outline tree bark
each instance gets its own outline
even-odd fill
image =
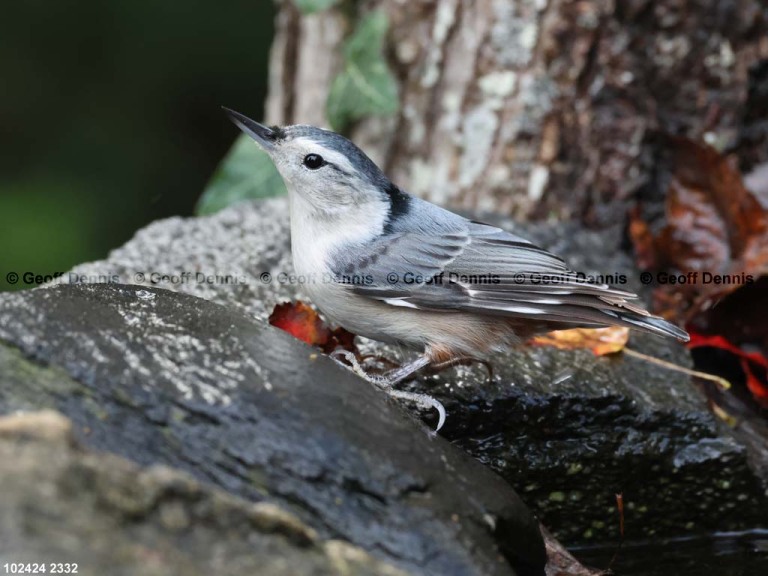
[[[748,162],[766,161],[765,138],[743,140],[754,119],[749,110],[750,70],[753,83],[763,77],[753,72],[768,55],[768,8],[757,0],[459,0],[381,0],[344,3],[318,14],[302,15],[289,0],[281,0],[273,51],[267,117],[269,122],[326,124],[324,110],[329,87],[342,63],[341,45],[361,15],[380,8],[390,17],[386,55],[399,83],[400,110],[393,118],[369,117],[354,125],[347,134],[377,161],[396,183],[415,194],[450,207],[474,211],[491,210],[523,219],[577,219],[597,228],[624,222],[628,208],[640,198],[654,198],[654,165],[663,145],[655,133],[682,134],[734,149]]]

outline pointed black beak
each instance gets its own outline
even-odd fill
[[[222,107],[229,117],[232,122],[240,128],[240,130],[252,138],[266,150],[271,150],[274,146],[274,144],[278,137],[278,135],[276,131],[253,120],[242,114],[228,108]]]

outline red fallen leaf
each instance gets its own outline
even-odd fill
[[[691,349],[702,347],[712,347],[727,351],[740,359],[741,366],[746,378],[746,383],[749,390],[758,403],[764,408],[768,408],[768,358],[759,352],[747,352],[720,335],[707,335],[694,332],[690,332],[691,339],[687,346]]]
[[[324,352],[329,353],[338,348],[355,351],[354,335],[342,328],[330,329],[312,307],[303,302],[299,301],[294,303],[290,302],[276,305],[268,320],[270,324],[283,330],[297,338],[311,345],[321,348]]]
[[[287,332],[299,339],[311,345],[320,346],[325,346],[331,338],[331,331],[325,324],[314,309],[301,301],[293,303],[285,303],[276,305],[268,320],[270,324]]]
[[[597,357],[618,352],[624,349],[629,336],[629,328],[613,326],[612,327],[591,329],[587,328],[582,328],[554,331],[533,338],[528,341],[531,345],[549,346],[561,349],[590,349]]]

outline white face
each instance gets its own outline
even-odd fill
[[[325,271],[329,261],[336,252],[345,252],[380,235],[384,229],[390,210],[390,205],[383,191],[355,167],[346,155],[322,140],[322,135],[291,135],[289,127],[284,130],[289,133],[265,147],[285,182],[291,197],[291,237],[294,266],[304,272]]]
[[[297,137],[278,142],[269,152],[290,193],[299,195],[317,210],[328,213],[340,213],[371,202],[377,203],[381,202],[381,192],[372,187],[370,183],[357,175],[357,171],[344,154],[327,147],[315,140],[305,137]]]

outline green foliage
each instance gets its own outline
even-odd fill
[[[246,135],[241,135],[218,167],[208,184],[196,207],[196,215],[205,215],[214,213],[238,201],[261,198],[285,194],[287,189],[268,155],[260,149],[256,143]]]
[[[386,15],[382,12],[376,11],[362,19],[354,33],[347,41],[343,49],[344,61],[344,68],[334,81],[329,94],[326,106],[326,114],[329,122],[333,129],[339,131],[351,122],[370,115],[390,115],[396,112],[399,104],[396,80],[387,65],[384,55],[384,44],[388,23]]]
[[[23,281],[25,274],[42,275],[52,275],[57,272],[64,272],[85,258],[101,258],[101,246],[93,239],[99,239],[104,235],[97,223],[104,220],[98,200],[104,189],[86,190],[80,182],[65,182],[43,176],[0,183],[0,231],[5,249],[0,264],[0,291],[26,289],[36,286]],[[16,273],[19,279],[14,285],[8,282],[9,273]]]
[[[0,84],[0,247],[0,290],[31,288],[22,281],[11,287],[4,280],[8,272],[44,274],[68,270],[75,264],[105,258],[110,250],[124,244],[138,229],[155,220],[189,214],[236,131],[217,107],[221,104],[247,102],[250,109],[261,109],[267,87],[268,53],[273,34],[276,3],[263,0],[236,0],[212,5],[204,0],[177,2],[78,0],[59,2],[4,2],[0,30]]]
[[[293,0],[294,5],[304,14],[311,14],[329,9],[330,8],[339,2],[339,0]]]

